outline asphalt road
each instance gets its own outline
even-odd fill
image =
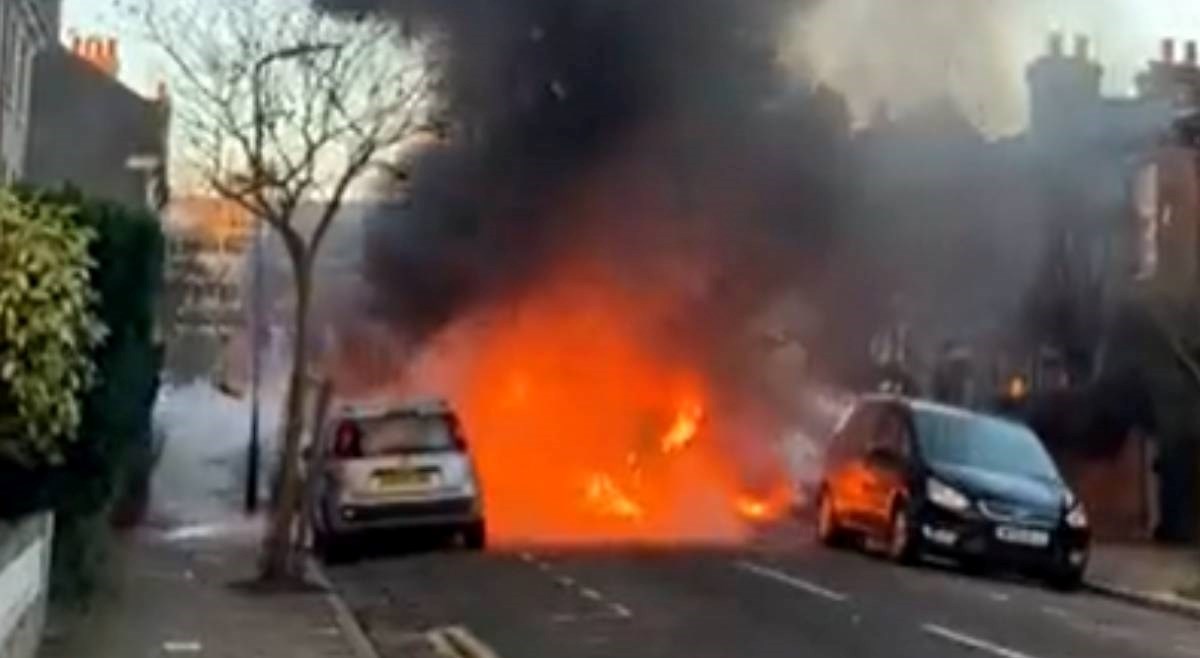
[[[1064,594],[1009,577],[970,577],[940,566],[897,567],[873,557],[815,547],[803,529],[790,525],[773,529],[753,545],[737,548],[611,548],[573,549],[535,548],[474,554],[447,550],[378,556],[328,570],[332,580],[386,658],[410,658],[414,636],[442,637],[447,627],[501,658],[907,658],[1189,658],[1200,658],[1200,623],[1084,593]]]

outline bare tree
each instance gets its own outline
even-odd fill
[[[350,21],[322,14],[304,0],[239,0],[235,2],[167,3],[145,0],[137,6],[139,17],[171,66],[173,109],[183,166],[214,193],[242,207],[272,228],[282,243],[294,277],[294,296],[292,361],[280,457],[281,481],[265,542],[260,576],[265,580],[285,580],[298,576],[295,524],[302,488],[299,459],[304,423],[309,335],[308,317],[313,287],[314,265],[321,246],[346,197],[376,166],[395,177],[397,153],[407,140],[427,132],[430,83],[424,48],[390,24],[360,18]],[[301,206],[316,204],[321,208],[313,223],[299,221]]]

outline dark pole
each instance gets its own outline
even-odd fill
[[[253,258],[252,307],[250,334],[251,364],[251,395],[250,434],[247,452],[247,469],[245,487],[245,513],[254,514],[258,509],[260,449],[260,334],[262,322],[262,217],[255,217]],[[262,184],[262,167],[263,117],[260,80],[263,68],[278,55],[273,53],[260,58],[255,64],[251,75],[253,109],[254,135],[251,169],[252,180],[256,187]]]
[[[260,411],[261,353],[260,336],[264,324],[263,301],[263,224],[265,217],[256,217],[253,251],[253,272],[251,346],[251,399],[250,434],[247,452],[247,468],[244,506],[247,514],[253,514],[258,509],[261,442],[260,437]],[[250,155],[251,178],[256,190],[261,190],[264,180],[265,157],[263,153],[265,122],[262,99],[262,83],[261,78],[266,66],[277,60],[303,56],[316,52],[339,49],[337,44],[318,43],[314,44],[303,44],[269,53],[259,58],[251,70],[253,129],[253,151]]]
[[[260,448],[260,409],[261,353],[260,336],[262,329],[262,278],[262,224],[261,219],[255,223],[253,253],[252,315],[251,326],[251,398],[250,435],[247,458],[247,471],[245,497],[245,510],[247,514],[254,514],[258,507]]]

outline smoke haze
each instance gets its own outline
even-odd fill
[[[674,2],[523,0],[449,3],[420,0],[318,0],[323,8],[380,12],[435,42],[450,136],[417,157],[401,204],[384,207],[369,221],[365,269],[374,313],[404,346],[402,360],[465,313],[513,304],[570,265],[588,262],[615,286],[668,291],[673,303],[649,321],[670,347],[703,356],[723,379],[737,380],[756,318],[784,299],[800,300],[800,317],[787,323],[811,349],[827,354],[861,351],[871,332],[905,303],[950,334],[980,330],[978,309],[1003,317],[1020,332],[1022,306],[1051,245],[1050,194],[1077,196],[1092,215],[1115,216],[1124,202],[1119,159],[1086,140],[1058,146],[1055,155],[1014,144],[995,149],[986,137],[1022,127],[1027,111],[1025,68],[1043,52],[1050,27],[1089,36],[1091,51],[1127,64],[1155,53],[1148,31],[1164,13],[1129,2],[1018,0],[1007,2],[844,0],[794,3],[781,0]],[[1060,165],[1066,161],[1092,164],[1066,176]],[[907,289],[923,299],[897,299]]]
[[[1160,38],[1194,36],[1200,28],[1200,11],[1169,0],[924,0],[915,3],[892,0],[828,0],[797,19],[784,48],[785,60],[795,71],[815,75],[847,96],[859,121],[867,119],[882,102],[893,111],[902,112],[941,96],[953,98],[966,114],[992,135],[1020,132],[1027,120],[1026,65],[1044,52],[1047,35],[1054,30],[1068,34],[1068,49],[1075,34],[1089,37],[1092,51],[1107,71],[1106,88],[1110,93],[1129,94],[1135,76],[1156,53]]]

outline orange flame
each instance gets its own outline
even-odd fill
[[[591,275],[579,280],[563,273],[517,306],[461,322],[447,331],[409,372],[416,389],[445,391],[461,413],[480,471],[490,535],[500,541],[739,541],[747,535],[746,517],[735,504],[746,483],[738,481],[738,460],[746,446],[733,444],[709,423],[711,392],[703,376],[686,357],[648,339],[644,318],[662,317],[661,301],[641,288],[630,291]]]
[[[698,403],[690,402],[679,410],[670,429],[663,437],[661,441],[661,449],[664,454],[670,454],[683,449],[689,445],[696,436],[702,416],[702,408]]]
[[[587,502],[592,509],[601,514],[630,519],[641,519],[644,515],[644,509],[634,500],[621,491],[609,475],[602,473],[594,473],[588,478],[585,496]]]
[[[739,514],[748,519],[756,521],[768,519],[771,515],[771,509],[767,501],[748,496],[741,496],[735,501],[735,506]]]
[[[734,508],[741,517],[752,522],[763,522],[777,519],[783,516],[794,502],[790,487],[780,483],[765,495],[740,494],[734,501]]]

